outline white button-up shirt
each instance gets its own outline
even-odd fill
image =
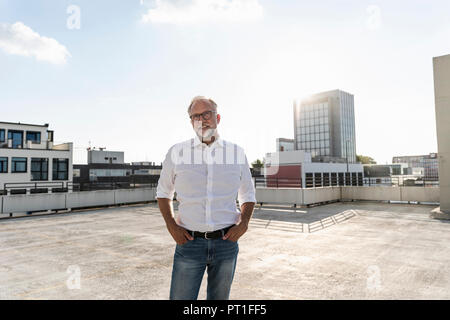
[[[195,138],[176,144],[170,148],[163,163],[160,177],[158,184],[156,197],[173,199],[175,191],[179,202],[177,224],[189,230],[202,232],[218,230],[234,224],[239,220],[240,212],[236,205],[236,198],[240,206],[246,202],[256,202],[254,185],[246,156],[242,148],[233,143],[221,139],[220,137],[208,146],[195,136]]]

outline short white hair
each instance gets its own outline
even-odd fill
[[[190,104],[188,108],[188,112],[189,116],[191,114],[191,110],[194,104],[198,101],[208,101],[213,109],[215,110],[213,111],[217,111],[217,104],[210,98],[208,98],[204,96],[197,96],[192,99]]]

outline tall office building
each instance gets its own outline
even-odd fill
[[[354,104],[354,96],[346,92],[339,90],[334,90],[315,94],[302,100],[299,105],[294,101],[294,124],[295,142],[294,146],[296,150],[303,150],[311,153],[313,161],[319,161],[328,162],[332,161],[339,162],[343,162],[356,163],[355,127]]]

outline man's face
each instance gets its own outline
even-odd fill
[[[217,125],[220,121],[220,115],[215,113],[214,109],[208,101],[203,100],[199,100],[192,106],[190,115],[191,117],[191,122],[196,133],[200,137],[204,140],[209,140],[216,131]]]

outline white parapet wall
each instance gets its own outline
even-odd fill
[[[135,189],[127,189],[107,190],[89,191],[62,193],[53,193],[9,195],[0,196],[0,213],[6,214],[27,212],[53,210],[74,209],[79,208],[101,206],[105,206],[121,204],[145,202],[150,201],[154,201],[156,192],[155,188],[139,188]]]
[[[154,200],[156,199],[156,188],[139,188],[137,189],[121,189],[115,190],[115,204],[130,203],[135,203],[149,201],[149,199]]]
[[[256,188],[256,198],[258,203],[265,203],[307,205],[319,203],[343,200],[401,201],[424,202],[438,203],[440,192],[438,187],[388,187],[384,186],[370,187],[356,187],[349,187],[293,188]],[[71,209],[100,206],[104,206],[152,201],[156,200],[156,188],[138,188],[136,189],[125,189],[90,191],[63,193],[15,195],[6,195],[0,196],[0,213],[6,214],[24,212]]]
[[[115,190],[98,190],[96,191],[90,191],[72,192],[66,194],[67,198],[67,208],[73,208],[86,207],[99,206],[112,205],[116,204],[115,201]]]
[[[25,212],[32,211],[57,210],[66,208],[66,202],[65,193],[44,193],[42,194],[22,194],[16,195],[2,196],[2,201],[1,212],[4,213]]]
[[[256,188],[256,198],[258,203],[274,203],[285,204],[285,203],[303,205],[303,198],[302,189],[296,188]]]
[[[303,197],[303,204],[306,205],[325,202],[336,201],[341,200],[341,191],[340,187],[320,187],[318,188],[306,188],[302,189]]]
[[[435,187],[404,187],[376,186],[354,187],[342,187],[342,200],[361,200],[384,201],[401,201],[424,202],[428,202],[439,203],[439,188]]]
[[[401,193],[401,197],[402,201],[408,201],[427,202],[440,203],[440,188],[434,187],[400,187]]]
[[[401,201],[401,193],[399,187],[379,186],[365,186],[367,187],[359,186],[351,186],[347,187],[341,187],[342,192],[341,199],[344,200],[362,200],[385,201]]]
[[[362,186],[347,187],[334,187],[306,188],[302,189],[298,188],[256,188],[256,198],[258,203],[267,203],[288,204],[305,205],[344,200],[358,200],[381,201],[399,201],[422,202],[438,203],[440,191],[438,187],[407,187],[373,186],[362,187]]]

